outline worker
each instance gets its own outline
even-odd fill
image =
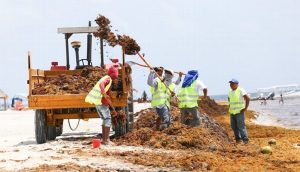
[[[154,67],[153,70],[157,73],[159,77],[163,77],[162,76],[164,69],[163,67]],[[152,82],[151,80],[151,82],[149,81],[150,79],[153,80],[157,78],[157,75],[153,72],[151,72],[151,77],[149,73],[147,84],[148,82],[149,87]],[[161,119],[159,115],[158,116],[156,119],[156,124],[155,126],[156,130],[159,130],[160,128]],[[152,94],[152,98],[153,97],[153,93],[155,89],[156,88],[151,86],[151,89],[150,90]],[[156,111],[156,107],[152,107],[155,109]]]
[[[280,94],[279,105],[280,103],[284,104],[283,96],[282,93]]]
[[[236,143],[240,143],[242,139],[245,145],[246,144],[247,144],[249,140],[245,124],[245,113],[249,105],[250,99],[250,98],[247,93],[243,88],[239,87],[239,83],[237,79],[233,79],[229,81],[231,89],[229,92],[228,98],[229,102],[229,107],[230,119],[231,127],[233,130],[236,142]]]
[[[170,100],[172,95],[174,95],[175,84],[171,82],[174,74],[168,70],[164,75],[164,84],[161,80],[161,79],[156,76],[155,72],[161,77],[163,72],[163,68],[154,68],[154,70],[151,70],[149,74],[147,84],[151,87],[152,99],[151,104],[154,109],[155,107],[156,113],[157,111],[158,116],[156,119],[156,127],[155,125],[156,130],[162,130],[170,126],[171,121],[170,112]],[[169,89],[164,85],[166,84],[169,88]],[[171,91],[168,90],[170,89]]]
[[[198,80],[197,81],[198,75],[198,71],[196,70],[190,70],[186,75],[180,88],[178,94],[179,103],[178,105],[180,109],[181,115],[181,123],[191,126],[199,126],[201,122],[200,112],[198,110],[198,102],[199,96],[203,93],[204,97],[202,98],[206,99],[208,91],[207,87],[206,87],[202,81]]]
[[[179,76],[178,79],[177,78],[176,82],[172,82],[173,76],[174,78],[174,74],[173,70],[165,69],[164,71],[164,75],[163,80],[164,82],[169,88],[166,93],[167,95],[167,105],[170,110],[170,106],[171,98],[176,94],[174,93],[175,87],[175,86],[179,84],[181,80],[181,79]]]
[[[98,114],[103,121],[102,126],[102,143],[105,145],[113,145],[109,138],[110,129],[111,125],[111,113],[109,107],[110,105],[113,109],[112,114],[115,116],[116,112],[112,106],[111,101],[109,96],[111,88],[113,82],[117,82],[118,80],[118,70],[116,67],[112,66],[108,69],[107,74],[109,75],[106,75],[100,79],[86,97],[85,100],[87,102],[96,105],[96,109]]]

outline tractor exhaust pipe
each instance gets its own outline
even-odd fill
[[[92,36],[90,32],[87,36],[87,60],[89,67],[91,64],[91,58],[92,44]],[[89,21],[89,27],[91,27],[91,21]]]

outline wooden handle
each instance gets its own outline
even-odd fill
[[[151,68],[149,66],[145,65],[132,61],[130,61],[130,63],[135,64],[142,67]],[[173,73],[179,74],[180,72],[174,71],[176,72]],[[181,72],[184,76],[185,75],[187,74]]]
[[[161,77],[155,72],[157,71],[154,71],[150,64],[149,64],[139,52],[136,53],[139,55],[139,56],[145,63],[149,68],[153,70],[155,74],[161,81],[170,92],[171,94],[173,92],[163,81]],[[177,100],[178,100],[177,96],[175,95],[174,95]]]

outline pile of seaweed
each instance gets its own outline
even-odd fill
[[[140,51],[140,47],[134,39],[127,35],[117,35],[113,32],[111,30],[112,26],[110,24],[110,20],[104,16],[103,15],[99,15],[95,20],[99,27],[98,28],[98,32],[94,33],[94,36],[106,40],[109,45],[113,47],[117,45],[120,45],[123,49],[125,54],[130,55],[134,55],[138,52]]]
[[[145,146],[157,148],[178,149],[199,149],[220,150],[224,149],[224,146],[229,146],[231,141],[225,129],[210,116],[218,114],[211,114],[214,113],[226,113],[227,109],[222,107],[216,108],[219,105],[215,103],[211,105],[215,107],[216,111],[208,110],[207,108],[199,107],[200,112],[201,122],[200,126],[194,127],[188,126],[180,123],[180,109],[175,106],[171,106],[172,124],[167,128],[161,131],[155,130],[155,123],[157,116],[154,110],[149,108],[135,114],[138,118],[135,122],[134,129],[133,131],[115,140],[116,143],[121,144],[136,146]],[[207,100],[203,103],[214,102],[211,100]]]
[[[85,67],[81,72],[80,74],[76,74],[72,75],[61,74],[56,76],[47,77],[42,81],[34,83],[34,87],[32,91],[33,96],[34,95],[54,95],[73,94],[88,93],[93,87],[97,82],[99,79],[106,75],[106,70],[100,67]]]

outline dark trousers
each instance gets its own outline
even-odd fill
[[[200,115],[199,110],[198,112],[198,107],[194,107],[192,108],[182,108],[180,109],[181,113],[181,123],[186,125],[195,126],[199,126],[201,122]]]
[[[245,124],[244,120],[245,121],[244,113],[239,113],[234,115],[231,114],[230,116],[231,128],[232,128],[234,132],[235,138],[236,141],[240,141],[242,139],[244,141],[248,141],[248,136]]]

